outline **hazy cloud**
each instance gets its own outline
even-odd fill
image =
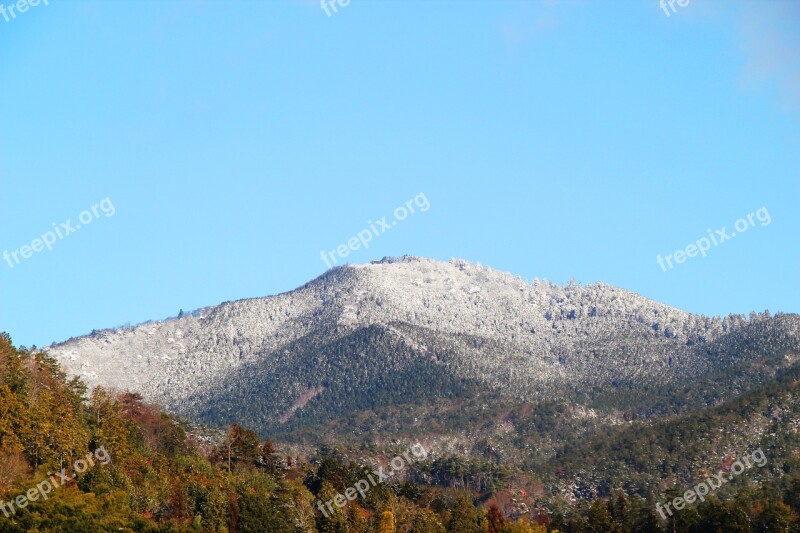
[[[794,111],[800,111],[800,3],[792,1],[773,1],[771,2],[747,2],[742,9],[741,33],[742,37],[741,46],[745,61],[742,73],[742,82],[745,88],[750,90],[760,88],[766,85],[774,88],[783,105]]]

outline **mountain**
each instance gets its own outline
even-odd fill
[[[800,316],[787,314],[715,317],[696,316],[606,284],[560,286],[541,280],[529,282],[509,274],[459,260],[441,262],[423,258],[405,257],[335,268],[295,290],[275,296],[228,302],[172,319],[101,331],[46,348],[48,353],[89,384],[134,391],[173,412],[204,423],[219,425],[236,421],[265,433],[303,434],[303,430],[357,417],[378,419],[401,408],[430,418],[436,404],[451,406],[465,418],[498,405],[541,405],[555,401],[602,421],[685,413],[729,400],[772,378],[782,368],[794,364],[800,351]],[[437,432],[436,419],[422,420],[425,431]],[[456,423],[451,429],[454,435],[467,429]]]
[[[544,479],[555,484],[567,479],[576,493],[585,492],[593,497],[608,495],[608,487],[625,486],[627,491],[645,495],[652,487],[690,486],[700,472],[715,472],[728,469],[730,460],[740,458],[760,448],[768,461],[764,468],[754,470],[728,488],[780,479],[790,472],[796,472],[800,466],[800,367],[793,366],[774,378],[731,400],[695,413],[653,421],[647,424],[616,425],[599,428],[584,439],[565,440],[554,454],[529,466]]]

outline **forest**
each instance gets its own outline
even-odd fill
[[[90,391],[78,378],[68,378],[56,361],[44,354],[14,347],[8,334],[0,336],[0,503],[23,501],[25,506],[0,505],[0,532],[208,531],[213,532],[483,532],[487,533],[606,532],[763,532],[800,531],[800,477],[795,463],[783,462],[784,475],[757,485],[740,486],[734,494],[715,495],[664,520],[653,509],[657,497],[678,495],[676,488],[647,494],[627,493],[621,485],[596,498],[528,507],[514,504],[513,470],[491,461],[477,462],[455,457],[438,457],[412,464],[401,474],[372,488],[367,494],[323,514],[317,502],[331,500],[371,472],[375,465],[402,450],[397,444],[374,452],[372,464],[355,459],[346,449],[327,445],[301,457],[280,452],[280,446],[235,423],[216,434],[170,416],[136,394],[96,388]],[[72,465],[101,449],[108,460],[85,464],[44,498],[31,498],[37,486]],[[601,454],[615,453],[612,436],[594,448]],[[780,386],[796,387],[797,381],[786,377]],[[572,452],[563,462],[577,469]]]

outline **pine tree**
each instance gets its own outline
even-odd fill
[[[327,481],[323,481],[318,496],[319,502],[315,502],[315,510],[317,513],[317,518],[316,522],[319,533],[347,533],[347,522],[343,510],[332,503],[335,497],[336,499],[337,493],[331,484]],[[329,501],[331,502],[330,508],[325,503]],[[324,512],[319,509],[321,506]]]
[[[451,512],[450,518],[447,524],[448,531],[457,531],[461,533],[482,533],[481,520],[478,510],[466,496],[461,496],[456,499],[455,504]]]

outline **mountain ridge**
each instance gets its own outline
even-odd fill
[[[688,313],[604,283],[561,286],[538,280],[528,283],[517,276],[460,260],[445,262],[408,256],[334,268],[294,290],[272,296],[227,302],[176,319],[99,332],[48,347],[46,351],[90,384],[134,391],[174,412],[210,423],[229,423],[235,410],[249,424],[265,433],[295,418],[314,424],[365,407],[380,407],[375,398],[394,403],[410,390],[427,390],[426,401],[435,401],[436,394],[454,394],[476,389],[493,390],[523,401],[532,401],[555,394],[566,400],[592,402],[603,391],[611,391],[611,405],[621,401],[617,391],[684,386],[733,368],[748,383],[761,379],[747,377],[761,358],[765,376],[784,363],[781,359],[787,351],[800,352],[800,317],[792,314],[710,317]],[[284,420],[286,414],[308,391],[322,389]],[[389,368],[405,377],[388,387],[383,371]],[[751,339],[761,339],[758,353],[745,350]]]

